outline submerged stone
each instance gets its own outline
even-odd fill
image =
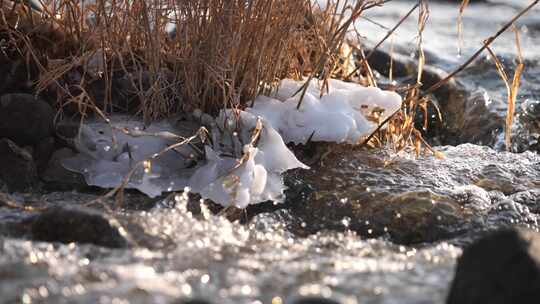
[[[331,299],[324,298],[318,297],[304,297],[306,298],[299,299],[293,302],[293,304],[338,304],[340,303]]]
[[[486,147],[465,144],[455,147],[446,146],[438,148],[446,156],[442,159],[431,156],[415,159],[407,154],[393,155],[387,152],[368,152],[334,146],[313,170],[295,172],[295,179],[300,183],[290,185],[288,207],[294,221],[292,229],[304,233],[312,233],[325,229],[342,231],[352,230],[366,237],[388,236],[395,242],[408,244],[441,240],[463,235],[467,232],[491,230],[516,223],[536,227],[538,223],[537,200],[534,195],[540,187],[540,156],[530,152],[515,154],[495,151]]]
[[[120,232],[122,229],[117,223],[106,215],[95,210],[77,207],[53,207],[38,215],[30,222],[30,231],[31,237],[35,240],[50,242],[54,242],[69,243],[73,242],[80,243],[89,243],[105,247],[118,248],[126,247],[129,243]]]

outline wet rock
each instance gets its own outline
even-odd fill
[[[29,190],[37,185],[38,182],[37,169],[32,156],[29,152],[19,146],[9,139],[3,138],[0,141],[0,181],[4,183],[7,187],[8,191],[12,192]]]
[[[197,299],[191,299],[187,300],[182,300],[176,303],[181,304],[209,304],[213,303],[205,300]]]
[[[17,94],[7,94],[0,97],[0,137],[8,138],[16,143],[20,145],[29,145],[33,146],[39,143],[45,139],[53,136],[54,132],[53,125],[53,121],[55,113],[51,106],[44,101],[36,98],[29,94]]]
[[[417,110],[415,125],[430,142],[439,145],[456,145],[464,143],[471,143],[495,147],[504,128],[506,111],[500,109],[506,109],[506,92],[500,89],[499,77],[490,60],[480,59],[456,77],[447,82],[428,96],[430,101],[427,105],[427,113],[422,109]],[[529,135],[536,135],[535,126],[535,100],[531,99],[525,106],[524,115],[515,115],[519,118],[523,116],[524,120],[514,133],[515,151],[535,150],[535,140],[531,140]],[[393,76],[400,84],[415,84],[417,75],[417,60],[407,55],[406,50],[399,48],[392,56]],[[433,54],[426,51],[427,61],[436,65],[424,65],[421,82],[424,91],[446,78],[451,70],[441,68],[437,65],[445,66],[444,61]],[[391,55],[382,49],[375,50],[369,60],[371,67],[386,77],[389,77],[390,61]],[[506,70],[511,70],[516,67],[508,66]],[[514,62],[509,57],[505,62]],[[440,109],[442,120],[438,118]],[[428,128],[423,128],[426,120]],[[518,106],[518,113],[522,110]]]
[[[304,297],[306,298],[299,299],[291,303],[296,304],[338,304],[340,303],[331,299],[316,297]]]
[[[56,189],[82,189],[88,187],[82,175],[78,173],[65,169],[61,164],[61,160],[69,157],[73,157],[75,154],[70,148],[63,148],[54,152],[48,163],[47,167],[41,175],[42,180],[46,183],[45,187]]]
[[[505,119],[488,107],[489,100],[486,100],[483,94],[478,92],[466,98],[466,102],[461,104],[461,110],[455,107],[446,109],[449,113],[454,113],[452,121],[448,121],[446,125],[453,125],[448,130],[444,141],[449,144],[457,144],[467,142],[483,145],[492,146],[496,144],[498,135],[502,133],[505,123]]]
[[[14,59],[10,58],[2,52],[0,54],[0,95],[3,94],[15,92],[32,92],[32,80],[36,75],[36,73],[30,73],[26,65],[22,59]]]
[[[436,148],[446,155],[441,159],[431,156],[415,159],[406,153],[400,156],[384,152],[364,151],[334,146],[320,164],[313,166],[312,170],[295,172],[297,180],[304,181],[300,186],[290,182],[286,206],[293,220],[288,220],[287,224],[298,234],[314,233],[324,229],[341,231],[352,230],[366,237],[388,236],[395,242],[406,244],[435,241],[508,226],[519,223],[525,226],[538,227],[538,215],[530,210],[538,210],[537,199],[533,196],[540,185],[540,156],[530,152],[520,154],[500,153],[486,147],[465,144],[455,147],[448,146]]]
[[[463,255],[458,261],[455,277],[447,300],[447,304],[488,303],[537,303],[540,298],[540,234],[529,230],[519,229],[511,229],[497,232],[483,238],[464,250]]]
[[[30,231],[31,237],[35,240],[50,242],[54,242],[69,243],[73,242],[82,243],[89,243],[105,247],[118,248],[126,247],[129,243],[126,239],[120,232],[123,229],[116,220],[98,211],[79,207],[52,207],[37,216],[30,224]]]
[[[412,75],[416,72],[416,66],[412,59],[406,56],[399,53],[395,53],[391,55],[383,50],[378,49],[374,50],[369,50],[367,55],[371,54],[368,59],[368,62],[371,68],[388,77],[389,77],[390,73],[390,67],[392,67],[392,73],[393,77],[406,77]],[[392,65],[390,64],[392,61]]]

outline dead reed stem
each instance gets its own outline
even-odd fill
[[[467,6],[468,6],[469,2],[469,0],[462,0],[459,9],[458,19],[457,22],[458,42],[458,56],[461,56],[461,54],[463,47],[463,33],[462,28],[463,30],[462,23],[463,15]]]

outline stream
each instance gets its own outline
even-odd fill
[[[434,96],[446,120],[441,123],[434,120],[435,131],[426,133],[427,138],[445,157],[441,159],[428,155],[416,159],[412,154],[332,147],[312,170],[295,170],[286,174],[287,198],[283,205],[264,203],[247,211],[248,222],[230,221],[216,214],[194,196],[186,193],[151,200],[134,191],[127,191],[125,208],[106,216],[100,203],[96,210],[85,205],[104,192],[96,189],[66,191],[54,186],[34,193],[11,193],[10,203],[0,197],[0,303],[181,303],[189,298],[224,304],[295,303],[304,297],[327,298],[345,304],[394,304],[445,303],[457,260],[464,247],[487,232],[515,225],[538,230],[540,221],[540,79],[540,8],[536,8],[519,20],[517,27],[526,66],[517,100],[512,149],[518,153],[504,152],[503,130],[506,113],[506,89],[491,60],[484,54],[458,76],[452,86],[460,94],[447,93]],[[498,1],[472,1],[463,17],[463,47],[459,56],[456,21],[459,4],[451,1],[430,1],[430,18],[424,34],[427,71],[436,76],[453,71],[480,47],[482,42],[527,5],[527,0]],[[356,25],[366,36],[366,45],[374,45],[392,26],[414,5],[414,1],[393,1],[380,8],[370,10]],[[393,39],[396,64],[405,68],[416,62],[417,13],[398,29]],[[507,31],[491,47],[501,59],[509,75],[513,74],[517,61],[514,32]],[[415,74],[404,71],[393,76],[397,84],[415,81]],[[379,69],[377,73],[383,82],[389,83],[387,70]],[[384,43],[380,51],[390,53],[390,43]],[[31,209],[50,208],[45,214]],[[24,204],[27,208],[13,208],[12,204]],[[387,62],[382,60],[377,64],[383,68]],[[103,204],[115,204],[111,199]]]

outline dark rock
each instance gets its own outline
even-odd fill
[[[368,60],[370,67],[388,78],[390,74],[390,62],[392,62],[392,73],[393,77],[406,77],[415,73],[416,73],[416,65],[413,60],[401,54],[397,53],[392,54],[392,56],[388,53],[379,49],[371,51],[370,49],[367,54],[371,54]]]
[[[6,56],[0,51],[0,95],[3,94],[17,92],[32,92],[33,79],[36,79],[37,75],[37,71],[29,70],[26,65],[24,59],[13,59]]]
[[[12,192],[28,190],[37,185],[38,181],[37,169],[32,156],[28,151],[18,146],[12,141],[3,137],[0,141],[0,180],[7,185],[8,191]]]
[[[499,231],[479,240],[464,250],[463,254],[458,261],[455,277],[447,300],[447,304],[490,303],[494,304],[513,303],[527,304],[538,303],[540,296],[540,234],[529,230],[519,229]]]
[[[188,300],[182,300],[176,303],[181,304],[211,304],[211,302],[205,300],[197,299],[192,299]]]
[[[4,137],[10,139],[19,145],[29,145],[33,146],[39,143],[46,138],[52,137],[54,133],[53,122],[55,112],[49,104],[42,100],[36,99],[31,94],[7,94],[0,97],[0,138]]]
[[[113,78],[112,83],[110,96],[106,96],[107,92],[106,80],[101,78],[95,80],[89,83],[87,89],[91,97],[100,109],[107,108],[110,112],[125,113],[134,113],[140,109],[140,102],[135,89],[127,90],[126,88],[131,82],[122,78]]]
[[[331,299],[322,298],[318,297],[304,297],[306,298],[299,299],[294,301],[293,304],[338,304],[340,303]]]
[[[118,248],[126,247],[128,242],[119,231],[119,223],[107,215],[91,209],[70,207],[53,207],[38,215],[30,224],[31,237],[35,240],[51,242],[57,242],[68,243],[72,242],[83,243],[89,243],[105,247]]]
[[[86,188],[87,186],[83,176],[81,174],[65,169],[61,164],[61,160],[76,155],[73,151],[68,148],[62,148],[62,149],[55,151],[50,159],[48,164],[45,170],[41,175],[42,180],[46,183],[46,187],[57,189],[64,189],[66,190],[75,188],[78,189]]]
[[[34,146],[33,156],[35,160],[38,171],[40,174],[45,170],[54,151],[55,147],[55,139],[52,137],[48,137],[43,139]]]

